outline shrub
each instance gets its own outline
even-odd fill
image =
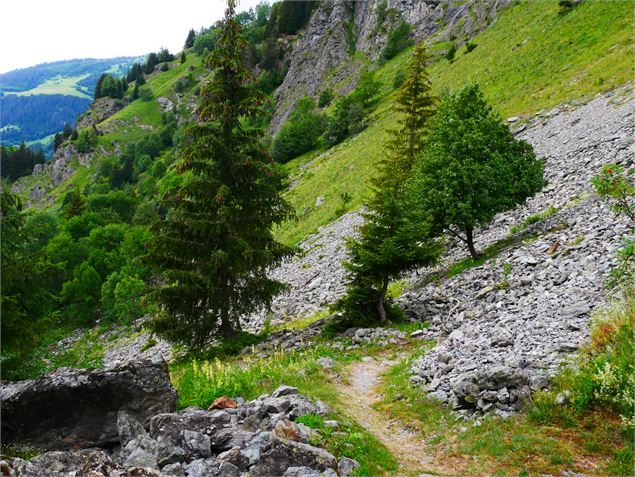
[[[474,50],[477,46],[477,44],[471,42],[467,42],[466,45],[466,53],[468,53]]]
[[[451,63],[453,62],[457,51],[457,46],[453,43],[452,43],[449,48],[445,55],[446,59]]]
[[[405,79],[405,73],[402,69],[395,74],[395,75],[393,83],[393,88],[395,89],[399,89],[403,83]]]
[[[592,318],[590,348],[580,355],[576,368],[567,368],[555,379],[551,391],[536,394],[530,414],[536,420],[547,422],[556,419],[568,421],[589,409],[595,404],[603,404],[621,414],[624,427],[628,430],[632,430],[634,426],[635,386],[633,355],[634,357],[635,295],[635,287],[632,282],[621,295],[613,299],[612,303],[597,311]],[[555,401],[558,394],[568,396],[567,403],[560,405]]]
[[[139,97],[144,101],[149,101],[153,99],[153,94],[151,89],[147,86],[144,86],[139,88]]]
[[[331,103],[334,98],[334,96],[331,90],[329,89],[325,89],[327,90],[322,91],[319,97],[318,103],[318,107],[322,108],[327,106]]]
[[[91,132],[87,130],[82,130],[78,135],[76,142],[76,148],[79,153],[88,153],[92,152],[97,142],[96,136]]]
[[[329,118],[324,138],[326,146],[333,146],[341,142],[345,139],[360,132],[367,127],[366,118],[366,114],[362,104],[350,94],[341,98],[336,102],[334,114]]]
[[[406,22],[401,22],[389,35],[388,40],[381,57],[384,62],[394,57],[402,51],[411,46],[415,42],[411,36],[412,30],[412,26]]]
[[[279,162],[284,163],[291,159],[315,148],[319,143],[319,139],[324,129],[324,122],[321,116],[314,112],[315,104],[308,98],[304,98],[299,101],[294,112],[289,121],[287,121],[275,137],[273,143],[272,156]]]

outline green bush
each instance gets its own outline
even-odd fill
[[[389,35],[387,43],[382,53],[381,60],[386,61],[394,57],[402,51],[411,46],[414,42],[414,41],[411,35],[412,31],[412,26],[406,22],[401,22]]]
[[[620,414],[625,429],[632,430],[635,425],[634,409],[635,405],[634,349],[635,303],[635,287],[631,284],[623,293],[610,304],[597,311],[592,318],[591,331],[591,343],[588,349],[580,355],[575,367],[566,369],[555,379],[551,392],[539,392],[534,397],[534,405],[529,414],[535,419],[542,422],[549,422],[559,420],[570,422],[596,404],[606,406]],[[565,403],[559,405],[557,395],[565,398]]]
[[[445,55],[446,59],[451,63],[453,62],[457,51],[457,46],[453,43],[452,43],[449,48]]]
[[[311,150],[318,146],[320,137],[324,129],[324,121],[322,117],[314,112],[315,104],[308,98],[304,98],[299,100],[295,110],[290,119],[283,126],[273,141],[272,155],[275,160],[279,162],[284,163],[291,159]]]
[[[152,100],[154,96],[153,95],[152,91],[148,86],[144,86],[139,88],[139,97],[144,101],[148,101]]]
[[[81,153],[88,153],[92,152],[97,143],[97,139],[95,135],[91,132],[87,130],[83,130],[79,133],[75,144],[78,152]]]
[[[331,103],[334,98],[334,96],[331,90],[329,89],[325,89],[327,90],[322,91],[319,97],[318,103],[318,107],[322,108],[327,106]]]

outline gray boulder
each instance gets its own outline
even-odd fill
[[[262,453],[258,462],[251,470],[252,475],[282,475],[291,467],[307,467],[323,471],[330,469],[336,470],[338,467],[338,463],[335,457],[326,450],[303,443],[279,438],[272,434],[270,447]]]
[[[176,411],[178,396],[170,382],[167,363],[160,361],[142,361],[104,369],[81,369],[61,368],[38,379],[0,385],[0,393],[2,420],[1,429],[4,444],[30,445],[41,449],[61,449],[75,447],[106,447],[118,442],[120,438],[117,425],[118,412],[124,411],[144,425],[148,424],[150,417],[158,413]]]

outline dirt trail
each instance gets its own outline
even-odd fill
[[[421,475],[424,468],[429,467],[432,459],[427,456],[425,443],[419,434],[404,429],[402,423],[390,420],[387,416],[373,409],[372,404],[380,400],[382,396],[374,389],[380,382],[380,375],[398,362],[380,358],[367,358],[363,361],[354,363],[345,369],[347,382],[336,384],[336,388],[341,394],[346,405],[346,412],[382,442],[396,458],[400,466],[397,475],[406,476]]]

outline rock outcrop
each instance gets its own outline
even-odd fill
[[[77,447],[108,446],[118,442],[117,417],[120,411],[126,412],[145,425],[149,424],[150,418],[158,413],[175,411],[178,399],[177,393],[170,383],[168,367],[164,361],[140,361],[115,366],[105,369],[81,369],[61,368],[38,379],[0,385],[0,393],[2,420],[1,427],[3,444],[27,445],[43,449],[61,449]]]
[[[326,450],[310,445],[309,440],[315,431],[293,420],[307,414],[325,415],[331,410],[320,401],[316,404],[298,393],[296,388],[282,385],[273,393],[248,402],[236,397],[237,407],[208,411],[191,407],[177,413],[161,413],[151,419],[148,430],[128,412],[119,412],[116,421],[120,445],[111,450],[103,449],[91,449],[67,452],[48,452],[29,461],[8,458],[4,465],[14,477],[58,477],[70,475],[115,476],[190,477],[238,476],[247,474],[253,476],[338,476],[348,476],[358,465],[356,461],[345,457],[339,460]]]
[[[294,43],[288,59],[289,69],[283,83],[276,91],[277,109],[271,123],[271,131],[277,131],[289,116],[298,99],[306,95],[315,98],[325,89],[333,88],[340,94],[346,94],[354,87],[358,74],[366,65],[363,56],[373,61],[378,60],[387,42],[389,34],[402,20],[412,25],[414,39],[429,38],[432,34],[440,41],[454,40],[461,45],[492,22],[500,8],[509,4],[509,0],[395,0],[373,0],[361,1],[339,0],[325,0],[314,12],[307,26]]]

